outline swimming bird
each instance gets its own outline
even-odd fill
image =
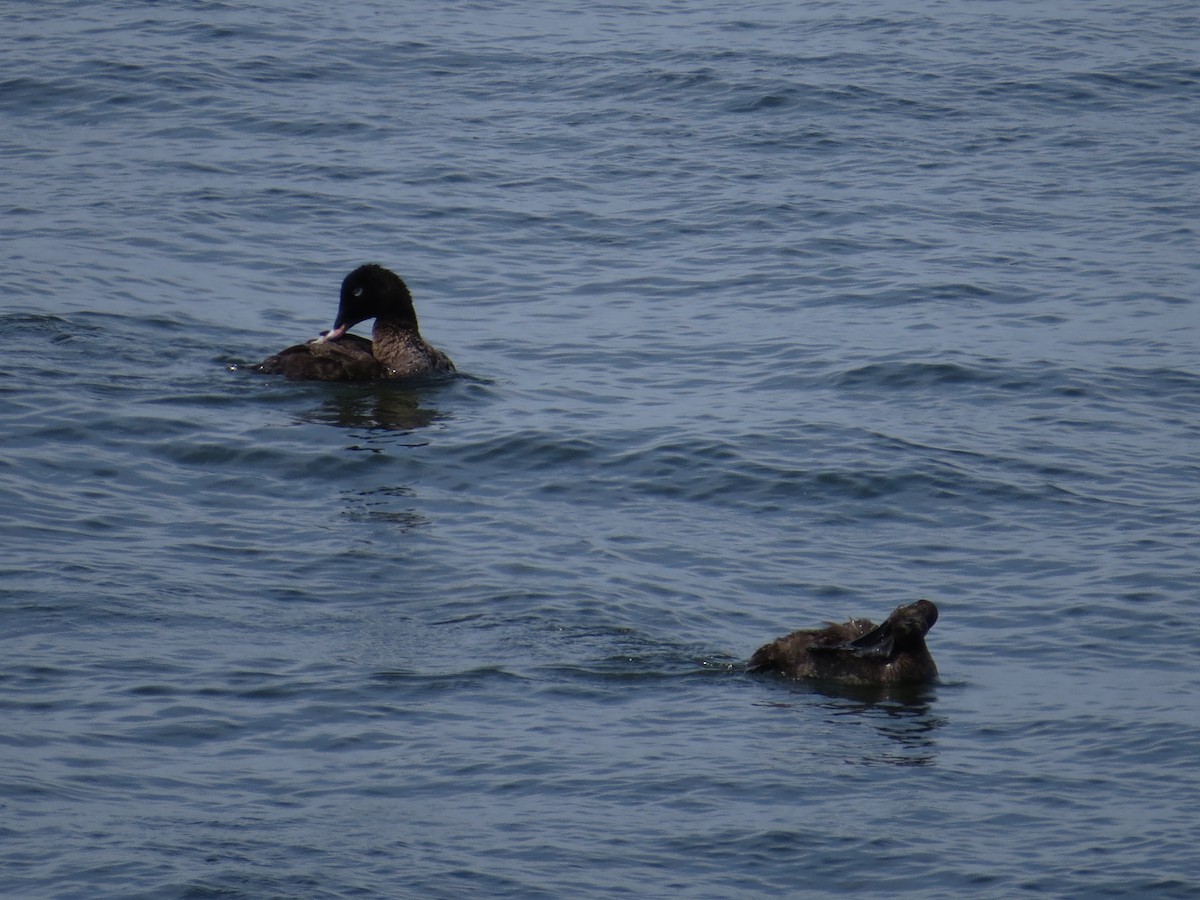
[[[410,292],[401,278],[378,264],[366,264],[352,271],[342,282],[338,312],[332,330],[306,343],[288,347],[253,367],[256,371],[267,374],[281,374],[290,379],[333,381],[366,381],[409,378],[432,374],[453,372],[455,367],[447,355],[428,344],[421,336]],[[351,326],[375,318],[371,340],[347,333]]]
[[[801,630],[780,638],[758,649],[749,660],[748,671],[777,673],[792,678],[808,678],[863,685],[894,685],[927,683],[937,678],[937,668],[924,640],[926,634],[938,619],[938,609],[931,601],[923,599],[911,604],[897,607],[882,625],[876,626],[867,619],[851,619],[842,624],[828,623],[824,629]]]

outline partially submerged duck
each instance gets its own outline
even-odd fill
[[[338,312],[332,330],[306,343],[288,347],[253,367],[256,371],[268,374],[281,374],[290,379],[333,381],[367,381],[408,378],[453,371],[455,367],[446,354],[428,344],[420,334],[410,292],[401,278],[378,264],[366,264],[352,271],[342,282]],[[351,326],[375,318],[371,340],[347,333]]]
[[[923,599],[909,605],[897,607],[879,627],[865,619],[853,619],[841,624],[830,623],[823,629],[801,630],[780,638],[758,649],[749,660],[748,671],[775,673],[793,678],[809,678],[864,685],[894,685],[927,683],[937,678],[937,668],[924,640],[926,634],[938,619],[938,610],[933,602]]]

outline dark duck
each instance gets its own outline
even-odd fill
[[[391,271],[376,264],[367,264],[356,269],[343,280],[338,311],[332,330],[309,342],[289,347],[259,363],[254,370],[268,374],[281,374],[290,379],[333,381],[368,381],[411,378],[454,371],[454,365],[446,354],[428,344],[420,334],[411,295],[403,280]],[[375,319],[371,340],[347,333],[349,328],[369,319]]]
[[[775,673],[788,677],[815,679],[847,684],[888,686],[921,684],[933,681],[937,676],[937,669],[925,643],[925,636],[938,618],[937,608],[931,601],[923,599],[911,604],[897,607],[883,623],[877,626],[867,619],[853,619],[841,624],[828,623],[826,628],[796,631],[763,646],[754,653],[748,664],[748,671]]]

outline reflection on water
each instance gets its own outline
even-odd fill
[[[838,710],[835,715],[857,715],[867,719],[881,735],[891,740],[895,744],[876,753],[863,755],[860,759],[847,761],[865,765],[927,766],[934,763],[937,747],[934,733],[947,723],[942,717],[933,715],[929,702],[900,702],[892,699]]]
[[[936,691],[929,685],[897,686],[867,686],[801,681],[789,683],[791,693],[806,695],[832,719],[860,721],[870,725],[890,742],[882,751],[868,753],[845,761],[852,764],[867,765],[925,766],[934,764],[937,749],[935,733],[947,723],[944,718],[933,713]],[[797,707],[799,703],[776,702],[769,705],[786,708]]]
[[[403,531],[412,530],[426,523],[427,519],[416,511],[414,507],[417,501],[414,491],[409,486],[395,486],[378,488],[345,495],[344,499],[346,506],[342,513],[347,520],[362,522],[381,523],[399,527]]]
[[[375,445],[382,440],[389,446],[396,446],[394,435],[410,433],[429,426],[445,416],[438,410],[421,404],[421,382],[343,385],[332,385],[320,405],[297,415],[302,422],[385,434],[389,437],[363,435],[363,444],[351,446],[351,450],[381,453],[385,447]],[[416,511],[418,499],[409,485],[392,485],[344,493],[342,516],[348,521],[388,525],[406,532],[425,525],[428,520]],[[424,441],[401,444],[405,446],[421,446]]]
[[[405,432],[427,427],[442,416],[437,410],[421,406],[419,391],[411,385],[372,384],[337,388],[316,408],[300,416],[301,420],[309,423],[330,425],[338,427]]]

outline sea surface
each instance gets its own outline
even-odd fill
[[[60,0],[0,5],[0,897],[18,898],[298,898],[922,896],[1197,897],[1200,878],[1200,11],[1193,2],[771,2],[157,2]],[[368,260],[393,268],[411,285],[424,335],[458,363],[456,378],[410,384],[326,385],[256,375],[253,362],[331,327],[342,277]],[[829,620],[882,616],[922,596],[941,607],[929,641],[941,678],[930,688],[884,694],[747,675],[744,661],[766,640]]]

